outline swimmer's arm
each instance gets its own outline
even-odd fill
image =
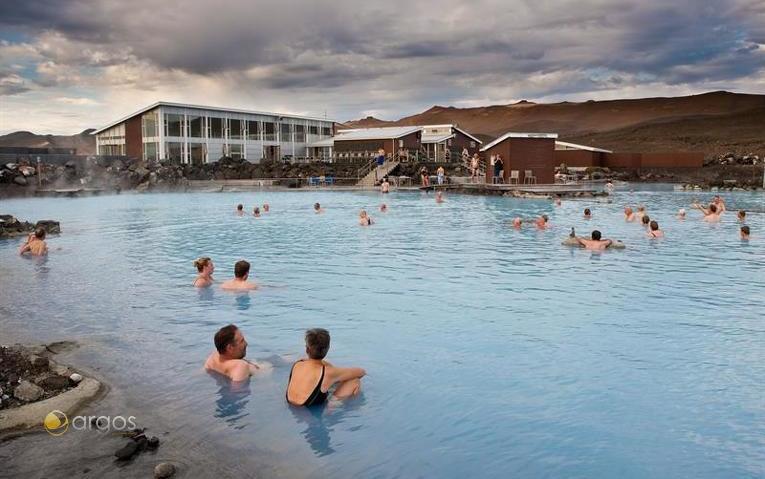
[[[583,241],[583,239],[579,237],[574,237],[579,244],[579,245],[584,246],[586,247],[587,245],[585,241]]]
[[[31,251],[30,245],[27,241],[19,250],[19,254],[22,255],[27,252]]]
[[[609,239],[605,240],[605,246],[606,248],[610,247],[613,243],[613,240]]]
[[[260,368],[257,364],[249,360],[245,359],[243,360],[248,363],[250,365],[250,369],[253,370],[254,367],[254,370],[259,370]]]
[[[330,375],[332,379],[332,383],[338,382],[342,382],[350,380],[364,377],[366,375],[366,371],[362,368],[355,367],[351,368],[334,368],[334,367],[330,369]]]

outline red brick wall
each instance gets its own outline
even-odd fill
[[[126,156],[135,157],[142,160],[142,149],[143,145],[142,140],[142,130],[141,115],[137,115],[125,121]]]
[[[555,165],[558,166],[562,163],[565,163],[569,167],[579,167],[602,166],[602,153],[583,150],[555,150],[554,154],[555,158]]]
[[[504,168],[504,180],[508,184],[511,170],[519,170],[519,183],[524,183],[525,170],[531,170],[536,179],[537,183],[554,183],[555,153],[555,140],[542,138],[509,138],[484,152],[484,156],[487,167],[487,182],[491,184],[493,173],[490,166],[490,158],[492,154],[500,154],[503,160]]]

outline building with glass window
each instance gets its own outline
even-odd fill
[[[157,102],[95,131],[98,155],[125,155],[150,160],[168,160],[180,163],[204,164],[227,156],[258,162],[262,159],[280,159],[287,156],[296,157],[306,157],[307,145],[332,136],[334,132],[334,121],[324,119],[284,114],[221,108],[165,102]]]

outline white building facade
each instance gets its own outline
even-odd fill
[[[124,155],[138,157],[148,161],[155,160],[165,160],[180,163],[202,164],[215,161],[225,156],[244,159],[256,163],[264,159],[281,159],[285,157],[306,157],[306,145],[333,136],[335,123],[331,120],[293,115],[221,108],[163,102],[158,102],[95,131],[98,155]]]

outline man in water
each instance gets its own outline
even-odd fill
[[[745,225],[743,225],[740,229],[740,236],[741,240],[748,241],[750,238],[750,230],[749,226]]]
[[[722,214],[726,209],[725,203],[724,201],[719,195],[715,195],[712,202],[716,207],[719,213]]]
[[[436,203],[443,203],[444,201],[443,195],[441,191],[437,191],[435,199]]]
[[[522,219],[519,217],[515,217],[512,223],[514,228],[517,229],[521,229],[522,225]]]
[[[386,204],[384,203],[380,205],[379,210],[382,213],[386,213],[388,210],[388,208]]]
[[[650,225],[650,229],[648,233],[647,233],[650,238],[659,238],[664,237],[664,232],[659,229],[658,221],[652,220],[649,225]]]
[[[264,213],[268,213],[270,211],[270,207],[269,203],[264,203],[263,205],[263,209]]]
[[[624,208],[624,214],[626,223],[627,222],[633,222],[635,219],[635,215],[631,207],[628,206]]]
[[[390,189],[390,184],[387,176],[385,176],[381,184],[381,193],[385,194],[389,193]]]
[[[229,324],[218,331],[214,337],[214,342],[216,350],[209,355],[204,365],[204,369],[208,371],[213,371],[225,376],[234,381],[243,381],[262,370],[259,366],[254,363],[244,359],[246,355],[246,349],[248,344],[240,330],[234,324]]]
[[[601,240],[601,232],[595,229],[591,234],[591,239],[581,238],[583,237],[575,237],[579,244],[583,246],[587,249],[594,250],[603,250],[610,246],[614,242],[609,239]]]
[[[240,291],[252,290],[257,289],[257,284],[248,281],[250,265],[246,260],[240,260],[235,263],[234,272],[235,278],[222,283],[221,288],[225,290]]]
[[[650,217],[647,215],[643,215],[641,218],[641,222],[643,226],[647,229],[649,229],[650,225]]]
[[[682,220],[684,220],[686,217],[686,211],[684,208],[680,208],[677,215],[677,219]]]
[[[591,211],[589,208],[585,208],[584,213],[584,219],[591,219],[592,217]]]
[[[255,208],[254,206],[253,215],[255,217],[261,217],[260,208],[256,206]]]
[[[708,210],[699,204],[694,204],[693,206],[701,211],[704,215],[704,221],[711,222],[720,222],[720,211],[719,213],[717,207],[714,203],[710,204]]]
[[[737,214],[737,218],[739,222],[744,222],[746,218],[746,214],[745,210],[739,210]]]
[[[643,219],[643,217],[647,216],[645,209],[645,206],[641,205],[639,207],[638,205],[638,210],[636,214],[636,217],[641,220]]]
[[[29,235],[26,242],[21,247],[19,251],[20,256],[26,253],[29,253],[34,256],[43,256],[47,254],[48,250],[46,242],[44,240],[46,236],[46,231],[42,228],[37,228],[35,232]]]
[[[236,210],[236,215],[239,216],[243,216],[244,214],[243,206],[242,204],[238,204]]]
[[[319,202],[316,202],[314,205],[314,209],[316,214],[319,214],[324,213],[324,210],[321,206]]]
[[[539,216],[535,223],[538,229],[546,229],[548,226],[549,217],[546,215],[543,215]]]

